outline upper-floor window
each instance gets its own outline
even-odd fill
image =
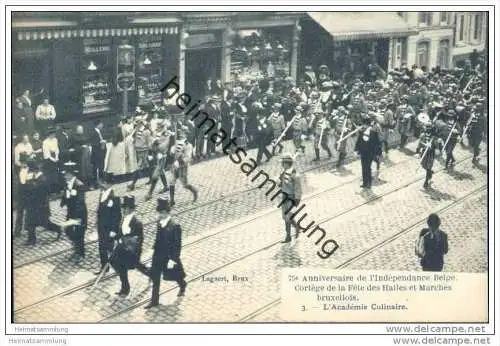
[[[458,35],[458,40],[459,42],[464,41],[465,35],[465,15],[460,15],[458,19],[457,27]]]
[[[440,23],[443,24],[448,24],[449,18],[448,12],[440,12]]]
[[[419,12],[419,25],[424,25],[428,26],[432,25],[432,12]]]
[[[482,30],[482,14],[476,14],[474,17],[474,26],[473,37],[474,41],[479,41],[481,40]]]

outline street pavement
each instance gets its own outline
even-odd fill
[[[311,165],[306,158],[299,158],[299,168],[304,174],[306,223],[313,220],[327,231],[328,236],[338,242],[340,248],[328,259],[320,259],[316,253],[319,249],[314,240],[302,234],[296,244],[279,244],[284,235],[280,210],[275,208],[262,191],[255,188],[229,159],[221,158],[230,164],[220,171],[223,178],[217,182],[204,180],[195,173],[195,169],[206,170],[214,167],[216,160],[201,163],[192,167],[193,182],[218,192],[193,207],[189,202],[189,194],[180,195],[181,205],[176,218],[184,227],[182,256],[189,283],[186,297],[176,298],[177,287],[169,282],[162,282],[161,306],[145,312],[142,308],[151,295],[147,277],[135,271],[130,272],[132,291],[128,298],[119,298],[113,294],[119,289],[119,279],[111,272],[92,290],[93,271],[98,265],[96,244],[88,244],[85,262],[78,267],[67,262],[68,251],[57,251],[56,243],[41,244],[41,253],[34,256],[32,261],[14,257],[14,306],[16,322],[166,322],[264,321],[279,320],[280,270],[285,267],[303,267],[365,269],[419,269],[412,250],[414,240],[426,217],[431,211],[442,211],[443,224],[449,223],[450,251],[446,258],[445,271],[485,272],[486,268],[486,176],[484,167],[474,168],[470,162],[471,152],[457,146],[456,153],[458,163],[454,173],[439,171],[440,165],[436,162],[433,190],[422,190],[424,171],[419,169],[418,160],[406,151],[393,150],[382,167],[379,179],[371,191],[363,191],[359,188],[361,167],[358,160],[347,165],[345,170],[332,172],[331,163],[325,167]],[[151,255],[155,224],[146,225],[143,261],[147,262]],[[144,222],[154,222],[153,203],[140,204]],[[263,167],[272,177],[280,171],[276,161]],[[234,175],[247,184],[230,190],[226,188],[234,183],[230,178]],[[208,283],[206,277],[226,277],[228,282]],[[89,203],[96,203],[97,196],[96,192],[88,194]],[[232,281],[233,276],[247,277],[248,281]],[[462,258],[464,249],[472,256]],[[37,260],[43,254],[43,250],[50,255]],[[137,191],[139,197],[145,191]]]

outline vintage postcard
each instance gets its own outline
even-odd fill
[[[56,344],[72,333],[190,333],[182,323],[194,323],[205,333],[203,323],[219,323],[217,332],[233,334],[235,326],[253,334],[257,323],[267,333],[289,333],[288,324],[297,326],[295,332],[350,333],[426,334],[424,325],[444,324],[456,326],[448,334],[475,335],[480,344],[493,329],[494,297],[493,169],[494,149],[494,15],[492,3],[469,7],[458,6],[286,7],[142,7],[112,6],[6,7],[6,157],[7,177],[6,244],[6,326],[11,335],[51,335]],[[385,329],[392,324],[409,325],[408,329]]]

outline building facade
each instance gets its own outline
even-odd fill
[[[454,19],[453,12],[398,12],[399,15],[404,18],[409,25],[415,29],[416,34],[408,37],[408,48],[406,56],[406,62],[409,67],[416,65],[421,68],[423,67],[428,70],[438,66],[444,69],[452,67],[452,56],[454,25]]]
[[[474,51],[479,54],[484,52],[488,33],[488,12],[454,12],[454,21],[455,25],[454,32],[454,37],[452,53],[453,65],[460,65],[464,64],[465,60],[470,59],[471,55]]]

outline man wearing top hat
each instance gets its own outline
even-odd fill
[[[299,232],[299,227],[293,217],[294,216],[291,210],[299,205],[302,197],[302,188],[299,174],[294,166],[294,157],[290,154],[283,154],[281,161],[283,170],[281,172],[279,178],[279,186],[285,197],[280,203],[280,206],[282,210],[282,215],[285,225],[286,236],[282,243],[287,243],[291,241],[291,226],[293,225],[296,230],[295,234],[295,238],[298,238]]]
[[[381,148],[379,135],[377,131],[375,131],[371,125],[372,123],[370,116],[366,115],[363,118],[363,124],[360,130],[355,146],[355,150],[361,158],[362,170],[363,183],[360,187],[370,189],[372,184],[371,165],[375,158],[380,155]]]
[[[32,246],[36,245],[36,226],[42,226],[47,230],[57,233],[57,239],[59,239],[61,234],[61,227],[50,221],[50,215],[49,196],[47,186],[47,178],[40,169],[40,164],[32,159],[26,161],[27,169],[21,171],[20,176],[20,182],[24,185],[25,201],[24,205],[26,214],[25,219],[25,225],[28,235],[27,246]]]
[[[100,270],[94,274],[98,275],[109,261],[109,257],[113,249],[113,239],[111,235],[117,235],[120,227],[121,216],[120,199],[115,193],[111,185],[107,183],[103,183],[99,199],[97,211],[97,224],[100,264]]]
[[[85,186],[76,176],[78,172],[75,168],[76,164],[77,163],[69,162],[64,165],[64,179],[66,183],[65,189],[60,203],[60,207],[67,206],[67,211],[66,220],[79,220],[79,224],[71,227],[66,230],[67,235],[73,243],[74,249],[74,254],[70,257],[76,261],[80,261],[85,257],[84,238],[87,225],[87,209],[85,199]]]
[[[143,224],[137,217],[135,213],[135,198],[132,196],[124,196],[122,206],[122,216],[117,234],[109,234],[115,239],[115,247],[109,262],[119,275],[121,286],[120,290],[116,294],[122,296],[127,296],[130,292],[130,285],[128,277],[128,270],[137,269],[144,274],[149,276],[148,270],[140,261],[144,236],[143,231]]]
[[[159,293],[162,273],[168,270],[169,261],[174,263],[173,277],[169,278],[177,282],[180,288],[177,296],[183,296],[187,285],[185,279],[186,275],[184,271],[181,259],[182,237],[182,227],[176,221],[172,219],[170,214],[171,210],[171,206],[168,199],[159,198],[157,204],[158,219],[157,230],[155,241],[153,248],[154,250],[150,272],[150,276],[153,282],[151,302],[144,308],[148,309],[159,305]]]

